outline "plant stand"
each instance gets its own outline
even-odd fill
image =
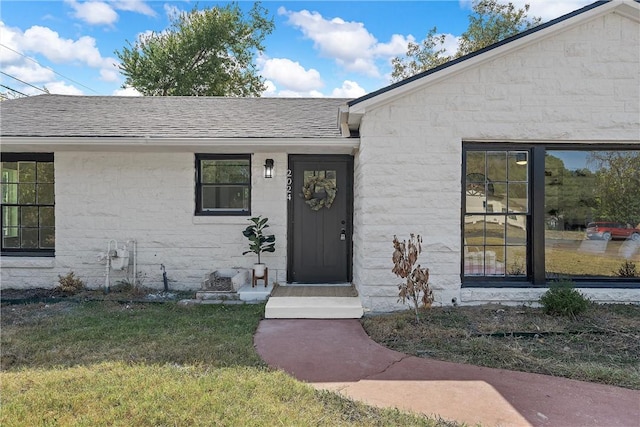
[[[264,280],[264,284],[266,288],[268,285],[268,267],[265,267],[264,276],[262,277],[256,277],[255,270],[252,270],[252,287],[254,287],[257,285],[257,281],[260,280]]]

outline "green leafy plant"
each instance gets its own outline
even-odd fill
[[[552,315],[560,315],[569,317],[573,317],[586,311],[590,305],[590,300],[574,288],[573,282],[569,280],[563,280],[555,283],[550,286],[549,290],[542,295],[539,301],[542,306],[545,313]]]
[[[617,272],[613,272],[619,277],[626,278],[631,278],[640,276],[635,263],[626,259],[621,265]]]
[[[275,241],[276,239],[274,235],[267,235],[264,233],[264,229],[268,228],[268,218],[259,216],[248,219],[252,224],[247,227],[243,232],[243,234],[250,242],[248,251],[243,252],[243,256],[249,253],[253,253],[257,254],[258,260],[258,264],[261,264],[260,254],[266,252],[275,252]]]
[[[57,289],[62,292],[66,294],[73,295],[79,292],[85,288],[84,283],[81,279],[76,276],[74,272],[69,272],[66,276],[59,275],[58,277],[59,279]]]
[[[416,322],[420,322],[419,313],[420,307],[430,307],[434,299],[432,291],[429,286],[429,269],[416,264],[419,256],[422,250],[421,246],[422,240],[420,235],[410,234],[410,240],[400,242],[395,235],[393,241],[394,250],[392,258],[394,265],[392,272],[406,281],[398,285],[399,291],[399,300],[404,304],[406,303],[413,307],[416,318]]]

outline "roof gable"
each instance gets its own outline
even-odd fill
[[[357,130],[361,119],[366,110],[388,102],[459,72],[508,53],[583,23],[610,13],[617,13],[640,23],[640,1],[620,0],[612,1],[599,1],[543,24],[472,53],[456,59],[449,62],[348,102],[347,106],[342,108],[340,118],[343,135]]]

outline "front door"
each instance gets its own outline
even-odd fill
[[[288,188],[289,208],[288,281],[294,283],[341,283],[350,282],[351,278],[352,191],[353,173],[353,158],[349,156],[319,156],[293,155],[289,157]]]

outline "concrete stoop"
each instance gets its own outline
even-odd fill
[[[265,312],[265,319],[357,319],[362,317],[364,313],[359,297],[270,297],[266,305]]]

